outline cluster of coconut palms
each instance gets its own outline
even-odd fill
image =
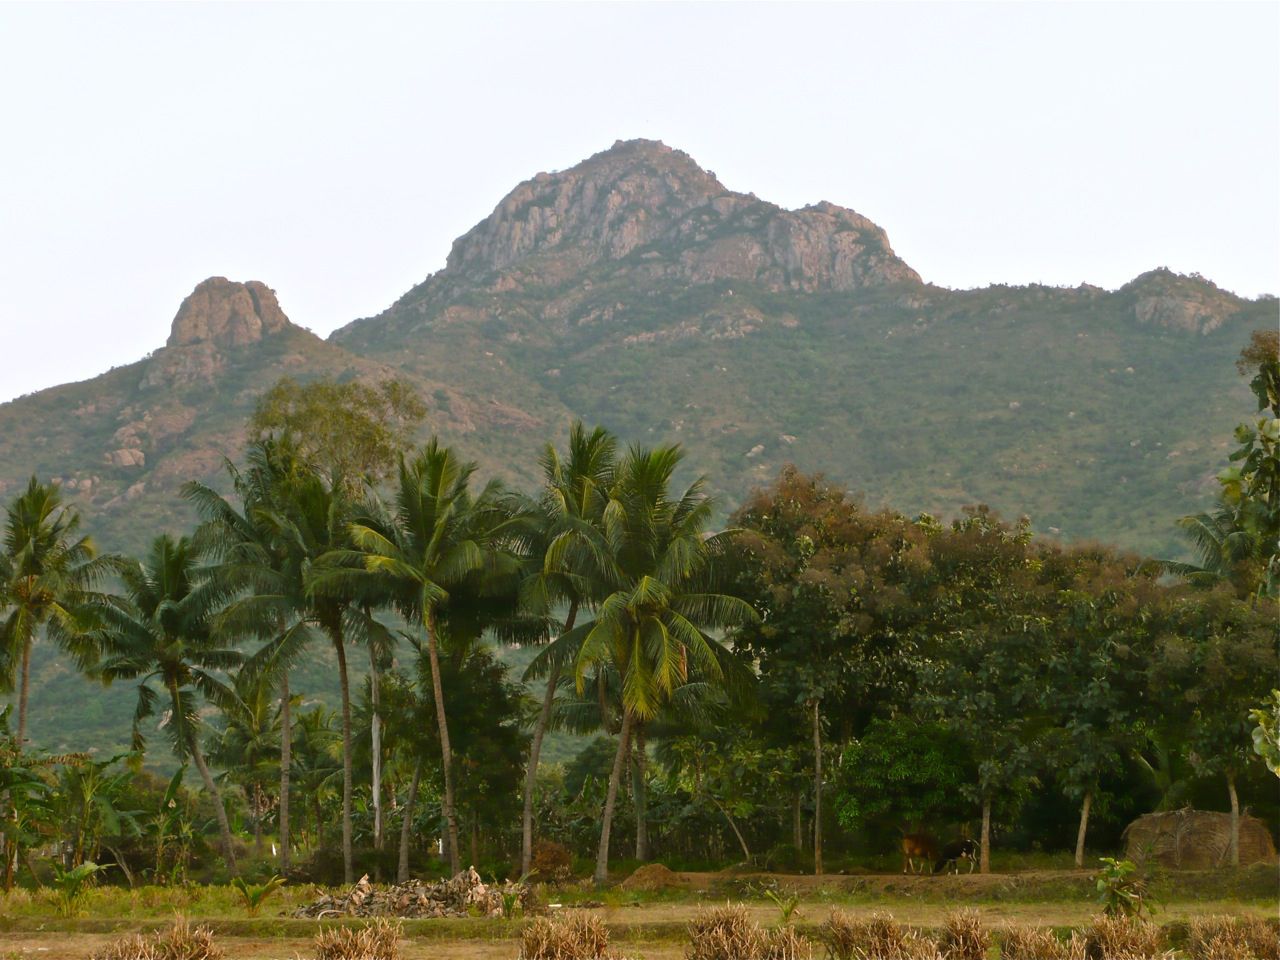
[[[596,879],[605,879],[613,814],[626,761],[645,725],[682,698],[741,679],[743,668],[715,636],[756,617],[751,606],[727,592],[729,541],[711,530],[714,509],[701,480],[677,488],[681,452],[675,447],[620,449],[610,433],[574,425],[564,451],[549,444],[542,456],[544,483],[533,497],[474,480],[475,467],[437,439],[401,457],[384,484],[323,469],[286,431],[251,442],[241,467],[229,466],[229,493],[191,482],[182,491],[201,519],[189,536],[158,535],[140,558],[98,554],[56,485],[32,481],[8,508],[0,570],[1,678],[17,690],[17,744],[25,742],[32,644],[43,633],[94,679],[136,685],[133,737],[136,750],[158,725],[181,762],[193,764],[216,807],[224,857],[234,873],[236,861],[230,821],[202,745],[202,708],[211,704],[229,716],[253,711],[249,700],[267,690],[278,700],[280,715],[279,839],[282,868],[290,859],[291,671],[318,644],[331,647],[339,676],[342,754],[342,852],[345,878],[354,879],[352,828],[352,710],[348,656],[361,647],[369,659],[374,700],[372,801],[376,837],[382,832],[377,671],[388,650],[403,640],[421,651],[429,667],[443,781],[443,848],[453,872],[461,868],[454,777],[440,648],[491,636],[505,643],[543,645],[529,673],[545,680],[545,694],[532,737],[524,799],[522,861],[527,871],[533,846],[533,779],[558,692],[571,680],[579,698],[599,695],[601,712],[616,717],[617,750],[602,812]],[[411,789],[403,823],[410,824],[416,789]],[[408,872],[403,841],[400,872]]]

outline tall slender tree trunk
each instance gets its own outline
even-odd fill
[[[342,847],[344,884],[354,883],[354,873],[352,831],[352,799],[353,795],[352,760],[351,708],[348,671],[342,634],[334,633],[333,641],[338,661],[341,701],[343,754],[342,833]]]
[[[1239,801],[1236,786],[1235,772],[1227,772],[1226,777],[1229,792],[1231,817],[1230,824],[1230,862],[1233,867],[1238,867],[1240,863],[1239,836],[1240,828],[1240,816]]]
[[[739,844],[744,856],[744,862],[751,863],[752,859],[752,855],[748,845],[736,822],[728,810],[713,796],[708,793],[707,795],[711,802],[722,814],[730,826]]]
[[[991,812],[991,798],[984,798],[982,809],[982,822],[980,838],[980,873],[985,874],[990,873],[990,834]]]
[[[647,823],[647,785],[646,781],[647,761],[643,723],[636,723],[634,734],[634,756],[632,772],[633,785],[633,798],[636,822],[635,856],[638,861],[645,862],[649,859],[649,847]]]
[[[383,807],[381,786],[382,780],[380,695],[380,679],[375,646],[371,641],[369,647],[372,715],[371,724],[371,794],[374,817],[374,829],[373,840],[375,850],[381,852],[383,845]],[[375,863],[375,876],[380,880],[381,858],[376,858]]]
[[[522,844],[521,867],[522,875],[529,875],[532,865],[533,824],[536,778],[542,744],[554,703],[560,672],[558,665],[552,665],[547,680],[547,686],[540,713],[533,732],[526,773],[522,818]],[[576,600],[571,603],[561,636],[574,627],[578,605]]]
[[[399,846],[399,857],[397,873],[397,883],[404,883],[409,880],[410,870],[410,846],[413,815],[420,783],[423,762],[420,756],[415,761],[414,769],[406,802],[404,807]]]
[[[256,795],[257,788],[255,786],[255,796],[251,806],[253,819],[254,841],[254,857],[261,860],[264,850],[263,821],[263,807],[260,796]]]
[[[812,730],[814,749],[814,851],[815,875],[823,874],[822,849],[822,789],[823,783],[820,702],[817,698],[811,701],[812,717]]]
[[[601,834],[594,876],[594,880],[597,886],[602,886],[608,878],[609,847],[612,823],[622,774],[628,756],[632,718],[630,710],[624,707],[618,745],[607,791],[605,804],[602,814]]]
[[[291,743],[292,734],[291,728],[289,677],[287,668],[282,675],[280,684],[281,702],[280,716],[281,724],[281,746],[280,761],[281,765],[278,821],[280,847],[279,862],[282,875],[287,875],[290,868],[290,826],[289,817],[290,809]]]
[[[804,844],[802,805],[803,793],[802,789],[797,788],[793,798],[793,845],[798,852],[802,851]]]
[[[1092,790],[1086,792],[1083,798],[1075,852],[1075,864],[1077,868],[1083,867],[1084,863],[1085,842],[1092,799]]]
[[[213,799],[225,858],[230,872],[235,876],[238,872],[229,822],[221,795],[212,777],[196,737],[192,736],[189,743],[191,754],[206,790]],[[173,691],[175,711],[180,709],[176,690]]]
[[[456,875],[460,870],[460,856],[453,780],[452,757],[440,670],[437,636],[437,624],[435,610],[430,610],[426,616],[427,642],[442,757],[444,790],[443,804],[448,836],[447,842],[451,874]]]
[[[27,726],[28,704],[30,680],[30,664],[33,640],[29,635],[24,641],[22,651],[16,741],[16,747],[18,751],[22,751],[25,745]]]

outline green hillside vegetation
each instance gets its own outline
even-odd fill
[[[1237,362],[1254,401],[1238,406],[1212,513],[1182,519],[1195,547],[1193,563],[1171,563],[1108,546],[1036,537],[1027,519],[1008,522],[983,505],[950,518],[867,505],[836,483],[787,464],[724,517],[676,445],[624,445],[606,429],[572,425],[565,445],[546,444],[530,468],[542,481],[521,491],[486,481],[448,445],[412,439],[421,410],[398,386],[284,380],[254,404],[253,433],[220,492],[197,481],[181,488],[200,519],[178,535],[159,534],[142,557],[98,553],[58,485],[33,481],[7,505],[0,556],[0,681],[17,692],[16,709],[0,711],[0,756],[8,827],[0,837],[5,886],[41,881],[32,852],[69,837],[70,869],[91,870],[108,855],[126,875],[175,884],[274,870],[314,880],[351,882],[362,872],[460,871],[465,857],[495,874],[529,875],[537,856],[570,870],[594,851],[594,882],[605,885],[620,854],[716,869],[730,863],[805,871],[883,869],[902,825],[976,837],[968,856],[987,874],[993,852],[1072,851],[1078,869],[1090,850],[1116,850],[1125,823],[1144,811],[1229,805],[1229,844],[1219,862],[1242,866],[1268,855],[1259,833],[1274,816],[1276,623],[1280,576],[1280,346],[1273,331],[1256,331]],[[78,707],[99,681],[117,691],[117,700]],[[931,872],[937,850],[925,843],[921,872]],[[164,787],[141,766],[178,774]]]

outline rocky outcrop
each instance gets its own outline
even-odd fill
[[[486,219],[453,243],[445,271],[452,275],[494,271],[509,267],[534,254],[556,250],[576,260],[579,267],[598,260],[619,259],[658,237],[690,211],[728,192],[712,174],[703,170],[686,154],[655,141],[621,141],[564,172],[540,173],[513,189]]]
[[[748,196],[732,195],[697,210],[672,230],[668,244],[677,248],[673,256],[655,258],[656,273],[694,283],[734,279],[759,283],[774,290],[843,291],[895,283],[920,284],[920,276],[894,254],[885,232],[873,222],[851,210],[825,202],[791,212]]]
[[[1119,293],[1130,297],[1135,318],[1141,323],[1162,326],[1192,333],[1207,334],[1217,329],[1231,316],[1241,309],[1243,301],[1198,275],[1180,275],[1163,267],[1143,274],[1120,289]]]
[[[222,277],[212,277],[202,282],[185,298],[173,320],[166,346],[154,354],[147,364],[139,384],[140,389],[151,390],[175,386],[209,384],[225,368],[226,351],[250,346],[291,326],[290,321],[280,308],[274,291],[259,281],[235,282]]]
[[[290,322],[279,306],[275,292],[259,281],[234,282],[222,277],[212,277],[200,283],[184,300],[174,318],[167,346],[171,347],[206,342],[225,347],[237,347],[257,342],[266,336],[286,328]]]

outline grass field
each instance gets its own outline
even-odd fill
[[[689,921],[704,907],[732,902],[745,903],[753,919],[765,926],[779,922],[780,913],[767,891],[799,897],[796,926],[811,935],[834,907],[862,917],[886,909],[903,924],[926,929],[938,929],[953,910],[972,907],[993,932],[1014,925],[1045,925],[1061,929],[1084,927],[1097,912],[1088,871],[1039,870],[1005,874],[922,877],[882,874],[818,877],[792,875],[685,873],[676,875],[677,886],[659,891],[592,890],[588,886],[544,892],[547,903],[590,910],[609,925],[613,940],[628,957],[666,960],[684,955]],[[284,887],[255,917],[250,916],[229,887],[119,889],[104,886],[88,892],[72,917],[61,916],[53,891],[18,891],[0,900],[0,960],[87,958],[123,933],[159,929],[178,913],[210,926],[229,960],[310,957],[313,937],[322,926],[335,922],[293,918],[292,911],[321,893],[315,886]],[[1260,866],[1236,871],[1168,873],[1153,878],[1158,920],[1176,943],[1192,918],[1215,915],[1275,917],[1280,909],[1280,884],[1274,867]],[[405,921],[403,960],[431,957],[449,960],[516,960],[521,921],[472,918]]]

